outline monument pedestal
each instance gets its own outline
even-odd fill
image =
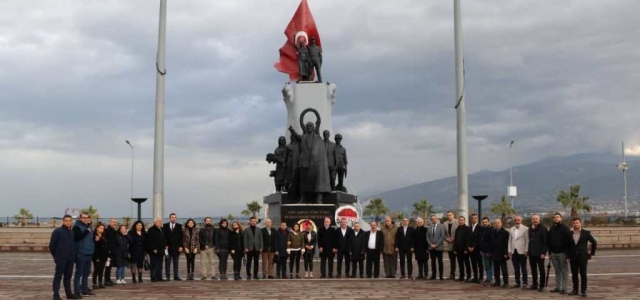
[[[351,205],[357,202],[357,195],[340,192],[334,192],[324,195],[322,204],[309,204],[311,203],[298,204],[299,199],[292,196],[286,193],[275,193],[264,197],[263,203],[267,205],[267,217],[271,219],[274,224],[278,224],[282,221],[286,222],[290,228],[301,219],[311,219],[317,226],[321,226],[325,217],[329,217],[332,221],[332,224],[335,224],[334,217],[336,209],[341,206],[347,205]]]

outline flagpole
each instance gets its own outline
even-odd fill
[[[156,82],[156,98],[154,152],[153,197],[153,218],[162,218],[164,214],[164,116],[165,94],[165,77],[166,72],[165,65],[166,24],[166,10],[167,0],[160,0],[159,30],[156,69],[157,73]]]
[[[468,218],[468,185],[467,162],[466,139],[466,117],[465,104],[464,81],[463,41],[461,21],[461,7],[460,0],[454,0],[454,30],[455,52],[455,73],[456,83],[455,87],[456,93],[455,103],[457,122],[457,180],[458,189],[457,193],[458,201],[459,215]]]

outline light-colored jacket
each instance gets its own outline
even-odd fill
[[[398,228],[397,227],[393,225],[389,228],[385,225],[383,225],[380,230],[382,231],[384,239],[384,243],[383,252],[385,254],[395,254],[395,239],[396,233]]]
[[[442,251],[444,248],[444,241],[445,233],[443,225],[438,223],[439,224],[433,225],[433,224],[427,228],[427,237],[426,235],[428,245],[427,246],[429,250],[432,250],[431,245],[432,244],[436,244],[436,250]],[[435,235],[434,232],[434,225],[435,227]]]
[[[250,227],[247,227],[247,228],[243,230],[243,234],[244,248],[249,250],[247,251],[259,251],[262,249],[263,245],[263,241],[261,231],[261,229],[256,227],[255,232],[255,236],[253,233]]]
[[[442,225],[444,228],[445,238],[449,238],[454,239],[455,237],[455,232],[458,226],[459,222],[455,219],[452,221],[445,221]],[[454,251],[454,241],[448,242],[445,239],[443,250],[446,251]],[[450,231],[449,229],[449,224],[452,224],[451,229]]]
[[[509,229],[509,235],[510,233],[508,252],[512,255],[516,249],[518,254],[524,254],[528,252],[529,244],[529,238],[528,227],[525,226],[520,224],[518,236],[515,236],[515,231],[516,227],[515,226]]]

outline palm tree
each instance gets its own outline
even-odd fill
[[[16,221],[20,220],[21,226],[24,227],[26,226],[28,218],[29,219],[33,219],[33,216],[28,209],[24,208],[20,208],[19,213],[13,216],[15,217],[13,217]]]
[[[131,217],[129,216],[123,216],[122,219],[122,225],[124,225],[128,228],[129,228],[129,224],[131,220]]]
[[[407,214],[403,211],[399,212],[395,212],[391,213],[391,219],[398,222],[395,224],[400,224],[401,222],[404,218],[408,218]]]
[[[514,210],[509,202],[507,202],[506,197],[505,195],[502,195],[501,200],[499,203],[492,203],[491,212],[498,215],[501,215],[501,219],[503,224],[507,223],[506,222],[506,216],[515,214],[515,210]]]
[[[579,212],[582,211],[590,212],[592,207],[586,202],[590,198],[586,196],[580,196],[580,184],[570,185],[568,192],[563,190],[558,192],[557,201],[561,203],[564,208],[569,207],[571,208],[571,218],[578,217]]]
[[[414,209],[412,213],[413,215],[417,215],[423,217],[421,218],[425,220],[429,217],[428,216],[434,213],[433,206],[434,205],[429,205],[429,203],[427,199],[423,199],[418,202],[413,203],[413,207]]]
[[[89,207],[81,210],[81,213],[88,214],[91,219],[94,220],[95,218],[95,220],[99,219],[100,216],[99,216],[97,208],[96,208],[91,205]]]
[[[375,221],[378,222],[380,221],[380,216],[387,214],[389,210],[385,203],[383,199],[378,197],[378,198],[371,199],[367,205],[366,205],[363,213],[364,215],[373,216],[375,217]]]
[[[262,208],[262,206],[257,202],[259,201],[253,201],[251,202],[246,204],[247,208],[240,213],[246,216],[252,216],[257,218],[257,213],[259,213]]]

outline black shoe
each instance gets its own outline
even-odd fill
[[[538,292],[543,292],[544,291],[544,287],[540,286],[542,287],[539,287]]]
[[[137,278],[134,276],[132,276],[132,281],[133,283],[137,283]]]
[[[247,280],[251,280],[252,279],[251,275],[247,275],[246,281]]]
[[[558,293],[561,294],[567,294],[567,291],[566,290],[562,290]]]
[[[320,278],[326,278],[326,275],[321,275]]]
[[[471,278],[467,278],[465,281],[465,283],[472,283],[472,279]]]
[[[509,288],[508,283],[505,283],[500,287],[504,288],[508,288],[508,286]]]
[[[182,279],[178,277],[174,277],[174,279],[172,280],[177,281],[182,281]]]
[[[106,287],[102,284],[98,284],[100,285],[98,286],[100,289],[104,289]]]
[[[440,281],[444,281],[444,278],[442,277],[440,277]]]
[[[105,281],[105,286],[109,286],[109,287],[114,285],[115,284],[111,281],[107,281],[106,283]]]
[[[561,290],[557,288],[554,289],[549,292],[553,293],[557,293],[561,292]]]
[[[527,289],[532,290],[537,290],[538,288],[538,286],[534,285],[531,286]]]
[[[142,283],[143,281],[142,274],[138,274],[138,283]]]
[[[463,282],[465,280],[463,279],[465,278],[461,277],[455,280],[455,281],[459,282]]]
[[[401,274],[400,279],[405,279],[405,277],[406,276],[402,275]]]
[[[572,296],[576,296],[580,294],[577,292],[579,291],[575,290],[568,294],[568,295]]]
[[[82,292],[82,296],[95,296],[96,294],[91,290],[87,291],[89,292],[83,293]]]
[[[272,276],[268,276],[268,279],[274,279],[274,277]]]
[[[58,295],[54,295],[53,298],[53,300],[62,300],[62,298]]]
[[[328,277],[329,278],[334,278],[333,274],[329,274]]]
[[[430,278],[429,276],[429,280],[436,280],[436,276],[431,276]]]
[[[256,274],[255,276],[253,276],[254,281],[255,280],[259,280],[259,278]]]
[[[490,285],[492,287],[499,287],[502,285],[498,282],[496,282]]]
[[[337,274],[335,278],[341,278],[341,274]],[[330,278],[333,278],[331,277],[333,276],[329,275]]]
[[[83,299],[82,295],[79,293],[75,293],[74,295],[75,299]]]
[[[93,284],[93,289],[96,290],[94,289],[99,289],[99,285],[97,284]]]
[[[73,294],[69,294],[71,295],[67,295],[66,298],[67,299],[81,299],[77,297]]]
[[[293,279],[293,275],[291,273],[289,276],[289,279]]]
[[[581,292],[581,297],[585,298],[588,297],[588,293],[587,292],[583,292],[582,294]]]
[[[515,284],[517,285],[514,285],[510,288],[519,288],[522,286],[519,284]]]
[[[266,275],[263,274],[262,277],[263,280],[266,279]]]

